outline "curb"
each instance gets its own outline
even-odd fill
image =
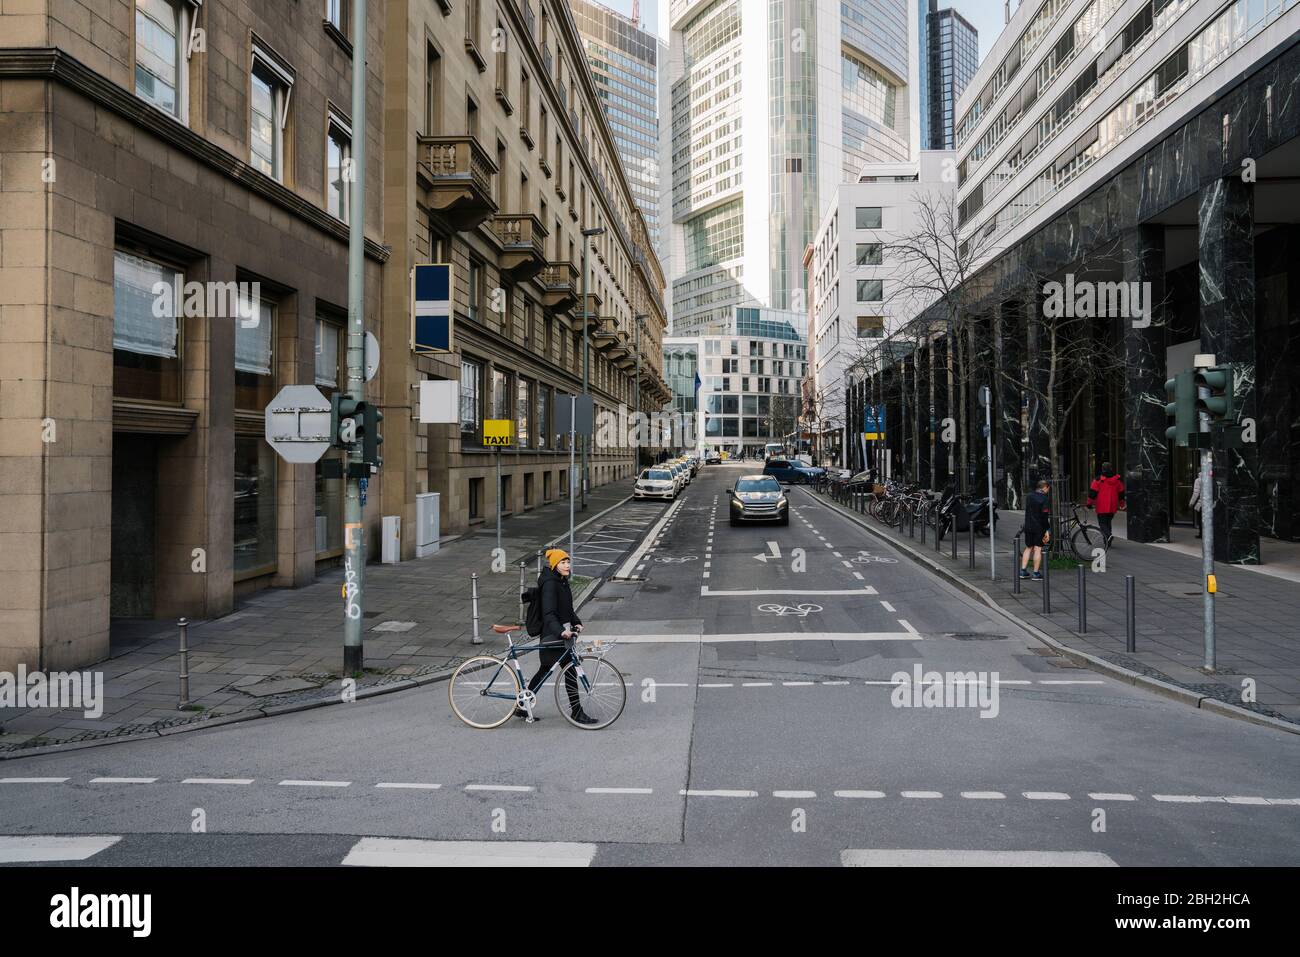
[[[0,762],[4,761],[87,749],[128,742],[150,740],[172,735],[198,731],[270,717],[316,709],[346,703],[342,698],[332,697],[267,706],[161,729],[90,740],[54,744],[8,752],[0,752]],[[425,685],[448,680],[454,669],[356,690],[355,701],[416,689]],[[575,601],[575,610],[581,607],[603,583],[603,579],[596,578],[589,583]],[[574,527],[574,531],[627,503],[633,497],[629,495]],[[568,537],[566,533],[548,543],[548,547]]]
[[[1129,669],[1091,654],[1066,646],[1000,605],[986,592],[963,579],[908,545],[895,540],[862,520],[853,512],[828,498],[824,499],[807,489],[803,489],[817,504],[824,504],[880,540],[1003,617],[1064,657],[1092,670],[1099,671],[1124,682],[1201,710],[1294,734],[1300,734],[1300,725],[1249,710]]]

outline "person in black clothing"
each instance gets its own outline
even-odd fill
[[[565,644],[584,628],[574,609],[569,579],[571,572],[571,559],[562,549],[551,549],[546,552],[548,567],[539,574],[538,585],[542,616],[542,632],[540,638],[543,646],[539,652],[539,668],[527,688],[535,694],[539,691],[549,670],[565,653]],[[564,680],[573,719],[582,725],[598,723],[583,711],[579,698],[577,678],[571,669],[565,672]],[[527,711],[516,707],[515,717],[527,717]]]
[[[1042,550],[1050,541],[1050,500],[1048,492],[1051,484],[1045,479],[1040,479],[1035,490],[1027,496],[1023,532],[1025,544],[1021,559],[1020,578],[1027,579],[1031,577],[1027,570],[1028,561],[1032,552],[1034,563],[1033,580],[1042,580],[1043,576],[1041,570]]]

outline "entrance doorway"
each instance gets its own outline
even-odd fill
[[[154,611],[157,464],[157,440],[151,436],[121,433],[113,435],[112,471],[110,616],[116,618],[152,618]]]

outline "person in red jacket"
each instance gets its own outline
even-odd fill
[[[1112,521],[1117,510],[1125,508],[1125,485],[1108,461],[1102,464],[1101,475],[1092,481],[1088,496],[1088,504],[1090,508],[1095,508],[1097,513],[1101,530],[1105,538],[1106,547],[1110,546],[1112,539]]]

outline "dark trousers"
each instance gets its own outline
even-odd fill
[[[542,647],[539,652],[539,670],[528,683],[528,690],[537,693],[541,687],[550,668],[558,662],[565,652],[565,645],[557,643],[555,647]],[[565,689],[568,695],[571,710],[576,711],[580,709],[580,703],[578,695],[578,684],[576,675],[572,669],[567,669],[564,677]]]
[[[1098,519],[1100,528],[1106,541],[1109,542],[1112,537],[1112,524],[1114,513],[1106,514],[1098,513]]]

